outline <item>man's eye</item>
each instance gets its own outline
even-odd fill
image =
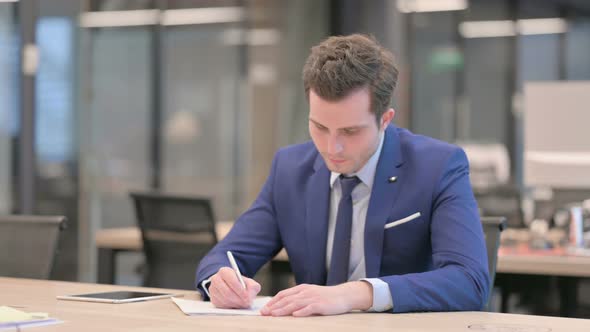
[[[343,131],[345,135],[349,136],[354,135],[358,133],[358,130],[356,129],[346,129]]]
[[[325,131],[326,129],[327,128],[323,126],[318,124],[315,124],[316,128],[320,130]]]

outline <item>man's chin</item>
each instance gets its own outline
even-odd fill
[[[349,174],[349,167],[343,164],[345,163],[340,164],[336,164],[331,162],[327,162],[329,163],[326,163],[328,169],[332,172],[344,174]]]

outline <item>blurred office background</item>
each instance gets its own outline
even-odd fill
[[[218,220],[233,220],[252,202],[267,174],[273,154],[278,147],[307,140],[307,106],[299,74],[310,47],[330,35],[358,32],[371,33],[396,55],[401,73],[394,101],[397,124],[419,133],[462,145],[487,156],[497,154],[500,166],[494,181],[516,190],[523,217],[510,226],[526,227],[534,218],[546,218],[561,204],[590,197],[590,188],[538,188],[527,185],[524,174],[523,90],[526,82],[590,80],[590,0],[368,0],[83,0],[0,0],[0,214],[19,213],[66,215],[69,220],[52,278],[63,280],[96,281],[97,256],[93,238],[98,229],[136,225],[129,191],[150,190],[211,197]],[[133,262],[120,267],[133,275]],[[587,131],[579,133],[580,140],[590,141]],[[483,174],[483,191],[489,184]],[[553,115],[558,119],[561,110],[555,109]],[[134,283],[132,277],[120,283]]]

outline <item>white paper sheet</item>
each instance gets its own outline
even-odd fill
[[[220,309],[215,307],[211,302],[188,300],[176,298],[173,297],[172,300],[179,308],[182,311],[187,315],[233,315],[256,316],[260,316],[260,310],[272,297],[261,297],[254,300],[251,309]]]

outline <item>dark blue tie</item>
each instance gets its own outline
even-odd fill
[[[339,203],[336,222],[336,228],[333,241],[332,254],[330,266],[327,277],[327,285],[335,285],[343,283],[348,280],[351,235],[353,207],[351,195],[354,188],[360,183],[360,179],[356,176],[352,177],[346,177],[341,174],[340,180],[342,196]]]

